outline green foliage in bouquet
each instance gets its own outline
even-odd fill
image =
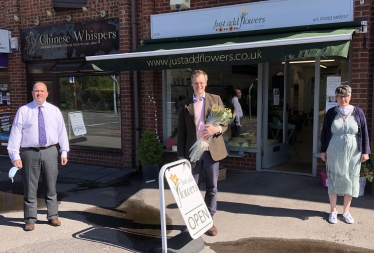
[[[143,133],[141,138],[137,146],[137,148],[141,165],[145,166],[143,165],[157,164],[161,162],[163,153],[164,152],[162,144],[158,141],[155,133],[153,132],[147,131]]]

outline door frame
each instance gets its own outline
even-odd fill
[[[262,89],[263,105],[262,118],[262,151],[261,166],[262,170],[271,168],[277,165],[284,163],[288,161],[288,145],[287,141],[288,131],[287,109],[288,95],[288,89],[287,80],[289,79],[288,74],[289,65],[287,62],[284,66],[283,94],[282,117],[283,120],[281,130],[278,129],[278,134],[282,136],[282,142],[277,143],[270,145],[268,143],[269,128],[267,126],[269,125],[268,114],[270,106],[268,96],[269,96],[270,76],[270,71],[269,62],[263,63],[262,73],[259,73],[262,77],[263,84]]]
[[[257,143],[260,143],[256,157],[256,171],[276,171],[264,168],[264,161],[265,157],[264,146],[268,144],[263,137],[267,136],[268,128],[263,126],[268,126],[268,113],[266,104],[268,100],[267,98],[269,89],[269,68],[267,67],[269,63],[258,63],[258,106],[257,115],[260,115],[257,121],[262,123],[257,125]],[[320,57],[315,57],[315,77],[314,88],[313,123],[313,134],[312,159],[312,173],[282,172],[283,173],[308,175],[316,177],[317,173],[318,161],[320,157],[320,153],[318,150],[318,145],[319,109],[320,80]],[[284,86],[283,119],[287,119],[288,114],[286,108],[287,108],[288,92],[290,88],[289,81],[290,65],[286,60],[284,68]],[[283,140],[287,140],[288,131],[286,131],[287,127],[287,120],[283,120]]]
[[[318,160],[316,160],[320,158],[320,153],[318,149],[318,142],[319,120],[319,109],[320,111],[319,105],[320,83],[321,80],[320,75],[321,77],[320,70],[320,58],[319,56],[315,58],[315,75],[314,88],[314,92],[313,123],[313,143],[312,152],[313,156],[312,161],[312,176],[316,178],[317,172]]]

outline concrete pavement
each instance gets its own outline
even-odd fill
[[[155,245],[160,244],[158,182],[145,184],[140,175],[131,171],[76,164],[69,164],[60,169],[58,181],[59,207],[61,227],[52,227],[47,224],[45,216],[46,210],[42,200],[39,201],[38,222],[33,232],[23,232],[22,193],[20,175],[16,175],[16,182],[11,184],[6,174],[11,165],[7,158],[0,158],[1,203],[0,220],[1,247],[0,252],[151,252]],[[334,225],[327,223],[329,208],[327,190],[321,186],[321,178],[276,173],[236,172],[229,171],[225,180],[219,181],[218,211],[213,220],[219,231],[216,237],[202,236],[205,246],[201,252],[205,253],[218,252],[300,252],[300,251],[281,251],[282,247],[286,247],[292,239],[303,244],[305,239],[313,240],[313,246],[325,242],[351,252],[374,252],[374,221],[373,217],[374,203],[374,196],[368,193],[363,196],[353,200],[351,211],[356,223],[349,225],[340,220]],[[178,236],[184,229],[185,225],[170,191],[166,188],[165,193],[168,237]],[[282,239],[287,241],[280,241],[275,251],[266,250],[265,246]],[[262,239],[267,241],[259,251],[253,250]],[[342,211],[342,198],[338,198],[338,208],[340,215]],[[359,251],[353,251],[350,247],[360,247]],[[242,244],[252,239],[254,244]],[[319,252],[305,249],[301,252]]]

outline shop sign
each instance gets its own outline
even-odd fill
[[[192,36],[238,32],[260,30],[278,28],[326,24],[353,21],[354,16],[353,12],[354,0],[319,0],[307,1],[293,0],[281,0],[276,1],[265,1],[196,10],[153,15],[151,17],[151,39]]]
[[[198,68],[210,66],[246,65],[268,62],[273,62],[308,58],[333,56],[347,57],[350,42],[332,41],[330,42],[313,43],[303,44],[298,44],[257,48],[242,49],[225,51],[198,53],[188,53],[184,54],[143,57],[128,58],[112,59],[92,61],[99,69],[107,71],[115,71],[156,70],[186,68]],[[90,57],[86,58],[91,61]]]
[[[81,23],[69,23],[52,26],[27,28],[21,31],[22,57],[24,61],[59,59],[81,58],[81,57],[98,55],[113,54],[119,53],[119,21],[118,17],[113,19],[98,20]]]
[[[185,223],[187,226],[190,234],[193,239],[197,239],[198,238],[213,226],[213,221],[199,189],[196,183],[189,167],[181,164],[165,171],[165,176],[169,185],[171,191],[177,204]]]
[[[9,53],[11,52],[10,47],[10,34],[8,30],[1,30],[0,28],[0,53]]]

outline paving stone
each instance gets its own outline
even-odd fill
[[[89,165],[75,164],[74,165],[64,168],[60,169],[59,172],[59,176],[60,176],[76,171],[78,171],[85,167],[90,167]]]
[[[121,170],[117,172],[101,178],[95,181],[97,181],[101,183],[105,184],[115,180],[126,175],[130,173],[132,173],[132,171],[126,170]]]

